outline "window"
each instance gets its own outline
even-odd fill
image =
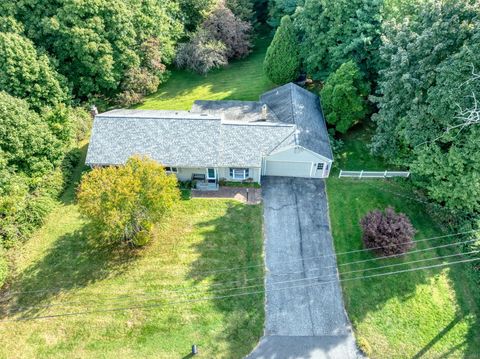
[[[175,167],[165,167],[165,171],[168,172],[173,173],[177,173],[177,168]]]
[[[324,166],[324,163],[318,163],[317,166],[317,170],[323,170]]]
[[[249,169],[247,168],[230,168],[230,177],[234,179],[236,179],[243,180],[248,178],[249,176]]]

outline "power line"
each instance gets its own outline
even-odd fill
[[[310,259],[325,258],[357,253],[367,252],[369,251],[397,246],[397,244],[388,244],[388,245],[373,247],[336,253],[301,258],[283,262],[286,263],[291,263],[298,262]],[[435,240],[469,234],[480,232],[480,228],[476,230],[473,230],[448,234],[444,235],[431,237],[413,241],[414,244]],[[16,294],[20,294],[54,292],[67,289],[63,287],[53,287],[55,288],[27,291],[14,291],[6,292],[4,296],[11,296]],[[256,267],[264,266],[265,263],[243,267],[229,268],[204,272],[202,273],[213,273],[237,270]],[[457,242],[446,245],[448,246],[477,241],[476,239],[465,242]],[[251,279],[246,279],[244,280],[238,280],[232,281],[229,283],[248,281]],[[389,257],[377,257],[368,260],[387,258]],[[430,249],[440,248],[442,247],[430,247]],[[406,253],[408,254],[415,253],[416,251]],[[70,289],[76,288],[76,286],[72,286]],[[217,283],[214,285],[219,285],[222,283]],[[338,265],[347,265],[348,263]],[[428,248],[421,251],[429,250]],[[256,278],[264,278],[260,276]],[[172,290],[175,292],[178,290]],[[183,290],[181,289],[177,291]]]
[[[316,271],[323,269],[341,267],[349,265],[363,263],[377,260],[393,258],[398,258],[402,256],[398,254],[391,254],[393,255],[388,255],[360,260],[355,261],[351,262],[342,263],[335,265],[325,266],[307,270],[305,272]],[[471,240],[460,242],[456,242],[438,246],[421,249],[416,250],[405,253],[405,255],[408,255],[416,253],[425,252],[441,248],[445,248],[459,245],[478,241],[475,239]],[[305,271],[301,271],[297,272],[291,272],[275,274],[276,275],[287,275],[299,273],[303,273]]]
[[[112,312],[124,311],[138,309],[152,309],[158,307],[172,306],[178,304],[192,303],[211,300],[224,299],[243,296],[266,293],[276,291],[300,288],[313,287],[311,286],[323,285],[341,282],[346,282],[355,280],[372,278],[411,272],[428,269],[445,267],[456,264],[467,263],[480,260],[479,258],[470,259],[433,265],[407,269],[383,273],[378,273],[366,276],[362,276],[330,281],[292,286],[281,288],[266,289],[259,291],[247,292],[221,296],[200,298],[166,303],[162,304],[154,304],[124,307],[120,307],[77,312],[68,312],[64,313],[41,316],[26,318],[21,318],[10,320],[1,320],[0,322],[27,321],[30,320],[49,319],[63,317]]]
[[[479,253],[480,249],[465,253],[458,253],[430,258],[420,259],[401,263],[397,263],[376,267],[355,270],[339,273],[340,276],[361,272],[363,272],[407,265],[426,261],[430,261],[460,256],[464,256]],[[325,277],[336,277],[337,273],[328,274],[316,277],[304,278],[282,281],[275,281],[267,284],[273,285],[284,284],[316,280],[325,279]],[[38,306],[21,307],[13,310],[9,310],[7,314],[15,313],[31,309],[55,307],[61,306],[66,307],[59,302],[58,304]],[[223,289],[209,290],[204,293],[224,292],[234,290],[244,290],[263,286],[263,284],[258,284],[256,285],[252,285],[240,287],[235,287]],[[141,300],[143,302],[155,300],[166,299],[168,298],[162,298],[157,297]],[[131,299],[136,300],[135,298],[127,297],[120,300]],[[181,298],[177,296],[172,298]],[[191,294],[197,294],[196,292]],[[119,300],[117,297],[117,303]]]

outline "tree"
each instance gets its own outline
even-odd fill
[[[31,110],[25,100],[18,99],[11,96],[5,92],[0,92],[0,149],[2,156],[7,168],[13,172],[21,172],[33,177],[38,177],[50,171],[57,166],[63,157],[63,145],[53,134],[48,126],[37,113]]]
[[[299,0],[271,0],[268,5],[269,17],[268,24],[274,28],[277,28],[280,24],[281,20],[285,15],[289,15],[289,16],[293,15],[298,5],[303,4],[303,1]]]
[[[256,22],[256,14],[254,10],[254,0],[225,0],[225,6],[231,10],[235,17],[243,21],[253,24]]]
[[[277,30],[271,43],[267,50],[264,62],[264,70],[268,78],[273,82],[277,84],[283,84],[295,80],[298,75],[300,64],[300,60],[297,48],[297,41],[293,24],[289,16],[284,16],[281,21],[281,23]]]
[[[334,125],[337,131],[344,133],[351,127],[365,117],[368,111],[366,98],[369,92],[369,85],[363,80],[363,76],[358,67],[352,60],[343,64],[333,73],[328,77],[320,93],[322,101],[323,108],[326,114],[326,119],[329,124]]]
[[[342,64],[352,59],[357,63],[369,82],[375,82],[380,66],[380,60],[378,50],[381,43],[382,9],[383,0],[337,0],[333,1],[315,0],[306,0],[305,5],[297,10],[294,23],[301,38],[300,54],[308,73],[316,79],[324,79]]]
[[[220,6],[212,12],[202,24],[201,27],[211,38],[213,40],[219,41],[225,45],[226,49],[226,54],[229,59],[234,58],[242,58],[246,56],[250,53],[251,47],[250,36],[251,28],[250,24],[235,17],[231,10],[223,6]]]
[[[30,40],[19,34],[11,32],[0,32],[0,91],[5,91],[16,97],[27,99],[32,109],[38,110],[43,106],[54,106],[67,101],[68,97],[64,80],[56,71],[51,64],[47,56],[38,54],[33,44]]]
[[[119,92],[131,90],[121,86],[126,74],[133,69],[143,68],[145,42],[155,38],[156,51],[163,64],[173,61],[175,44],[184,31],[180,21],[180,8],[177,1],[170,0],[156,1],[122,0],[118,1],[110,0],[24,0],[18,3],[15,16],[24,24],[26,36],[33,40],[38,47],[44,49],[58,64],[58,71],[68,78],[73,94],[81,99],[99,95],[110,99],[115,97]],[[159,75],[153,70],[152,75]]]
[[[374,99],[380,111],[373,118],[377,125],[376,132],[372,142],[372,150],[396,165],[409,166],[414,174],[411,179],[428,193],[432,199],[453,210],[466,211],[472,215],[480,210],[480,184],[478,180],[480,144],[478,140],[479,128],[474,124],[464,127],[457,127],[463,112],[474,107],[473,93],[480,97],[480,82],[473,76],[480,70],[480,58],[475,55],[480,49],[480,9],[478,4],[465,0],[459,1],[450,0],[436,3],[430,2],[416,5],[417,14],[407,21],[386,23],[384,41],[380,51],[386,66],[381,72],[378,89],[379,96]]]
[[[147,158],[131,157],[124,166],[96,168],[84,176],[78,190],[78,202],[81,213],[91,220],[94,225],[105,238],[112,241],[123,242],[138,246],[146,244],[151,239],[153,226],[158,222],[164,219],[175,203],[179,198],[179,191],[177,187],[177,178],[173,175],[167,175],[164,168],[156,162]]]
[[[370,248],[376,253],[384,256],[404,254],[414,246],[413,239],[416,231],[407,216],[401,213],[396,213],[392,207],[387,207],[385,211],[375,210],[367,213],[360,223],[363,231],[362,239],[366,248]]]
[[[191,40],[187,43],[180,44],[177,51],[177,56],[175,62],[178,68],[185,68],[204,75],[208,73],[210,70],[224,66],[228,63],[226,46],[221,42],[216,40],[212,40],[209,35],[204,30],[200,30],[192,36]]]
[[[218,0],[179,0],[181,11],[184,18],[185,27],[187,31],[195,31],[197,27],[215,7],[218,3]]]

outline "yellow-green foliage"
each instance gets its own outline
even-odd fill
[[[155,161],[145,158],[133,157],[127,161],[126,166],[96,168],[84,176],[80,185],[78,193],[78,201],[81,213],[90,219],[104,237],[109,240],[118,241],[126,241],[135,245],[145,245],[151,237],[151,230],[154,224],[162,220],[174,204],[180,197],[176,177],[172,175],[167,175],[163,167]]]

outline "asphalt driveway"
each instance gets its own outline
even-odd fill
[[[337,358],[348,359],[357,357],[354,339],[350,324],[345,312],[341,289],[337,279],[336,263],[329,224],[327,203],[324,180],[318,179],[311,179],[276,177],[266,177],[262,184],[264,203],[266,265],[267,269],[266,284],[266,315],[265,334],[258,346],[247,358],[252,359],[266,359]]]

